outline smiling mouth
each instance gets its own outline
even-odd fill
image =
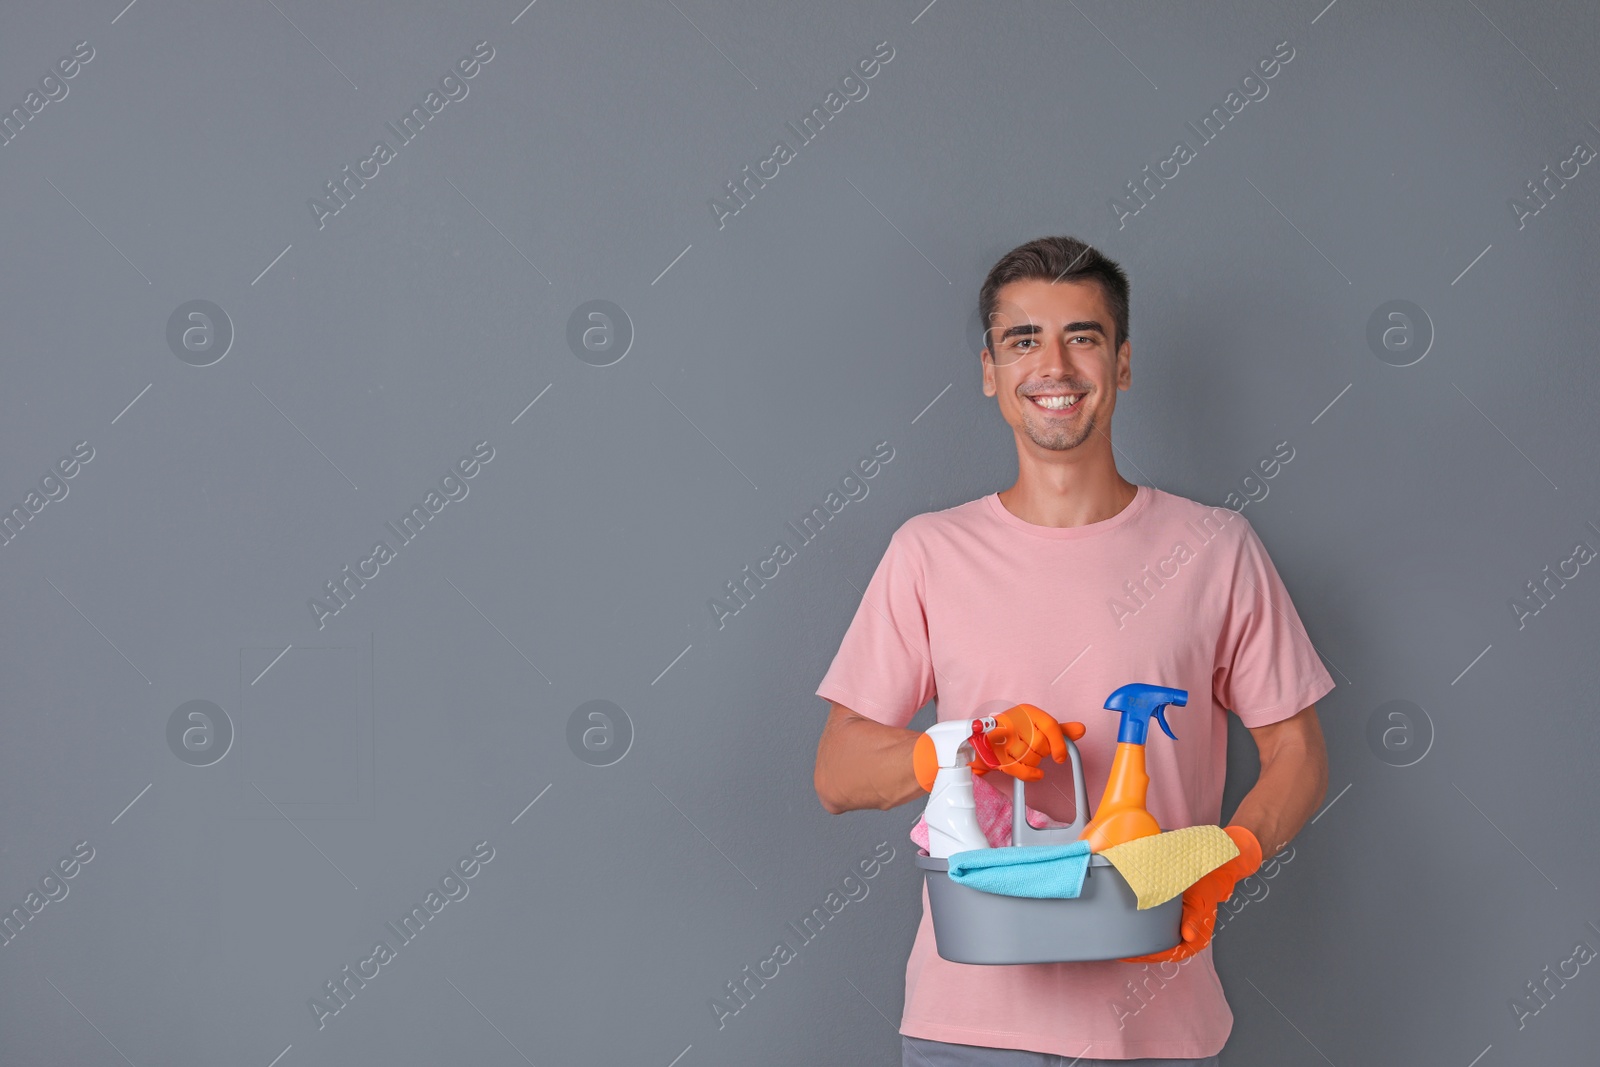
[[[1075,413],[1081,409],[1082,400],[1088,394],[1080,393],[1078,394],[1056,394],[1027,396],[1027,398],[1032,405],[1052,415],[1065,415]]]

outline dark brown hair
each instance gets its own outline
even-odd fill
[[[1113,319],[1115,335],[1112,340],[1112,351],[1116,352],[1129,335],[1129,282],[1123,268],[1089,245],[1069,235],[1037,238],[1013,249],[999,259],[989,272],[980,290],[980,313],[984,347],[992,348],[989,332],[1000,288],[1010,282],[1033,279],[1043,279],[1056,282],[1090,280],[1098,284]]]

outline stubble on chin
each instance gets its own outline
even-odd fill
[[[1024,418],[1025,434],[1039,447],[1055,451],[1066,451],[1081,445],[1094,430],[1092,421],[1084,424],[1081,428],[1081,433],[1072,428],[1065,428],[1053,431],[1042,430],[1032,419]]]

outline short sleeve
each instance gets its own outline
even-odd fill
[[[1230,580],[1229,601],[1217,644],[1214,674],[1214,696],[1217,703],[1238,715],[1246,727],[1255,728],[1287,719],[1324,696],[1336,686],[1306,633],[1287,590],[1254,529],[1239,515],[1243,527]]]
[[[868,585],[839,648],[816,694],[880,723],[903,728],[936,693],[925,610],[925,572],[914,540],[903,525],[893,536]]]

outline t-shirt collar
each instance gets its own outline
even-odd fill
[[[984,498],[990,511],[997,520],[1011,528],[1038,537],[1048,539],[1070,539],[1094,537],[1114,529],[1134,517],[1147,506],[1154,492],[1146,485],[1136,485],[1136,496],[1118,513],[1101,521],[1070,527],[1054,527],[1037,525],[1026,521],[1012,514],[1001,502],[998,491]]]

